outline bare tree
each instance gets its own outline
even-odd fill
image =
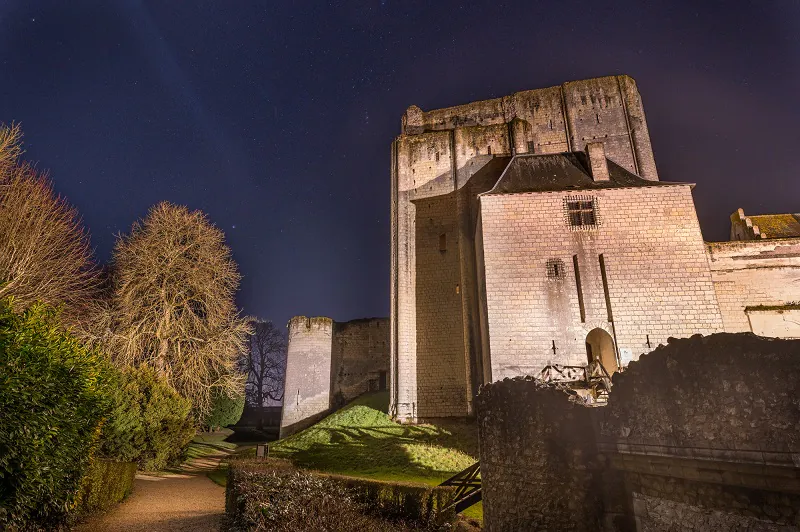
[[[232,397],[242,393],[245,377],[238,364],[249,330],[246,320],[240,318],[233,299],[241,278],[224,239],[223,232],[210,223],[203,213],[164,202],[152,207],[145,220],[135,223],[129,236],[119,236],[114,252],[112,268],[111,324],[112,336],[110,351],[119,363],[130,365],[149,365],[164,375],[177,391],[192,400],[196,412],[202,416],[210,411],[212,392],[217,389]]]
[[[6,127],[0,125],[0,298],[13,296],[15,309],[21,310],[38,301],[65,308],[61,317],[79,333],[92,336],[101,335],[103,330],[94,323],[99,317],[100,273],[94,262],[88,233],[84,230],[76,210],[63,198],[55,194],[48,178],[30,165],[20,161],[21,149],[21,131],[18,125]]]
[[[255,319],[251,321],[252,334],[250,335],[244,360],[247,374],[247,399],[249,404],[256,407],[266,406],[267,401],[280,402],[283,398],[285,365],[286,361],[286,341],[284,335],[274,327],[272,322]]]

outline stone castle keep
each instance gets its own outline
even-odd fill
[[[401,133],[391,145],[391,319],[383,323],[387,344],[373,346],[369,356],[383,361],[379,371],[387,371],[391,413],[403,422],[473,415],[473,400],[481,384],[521,375],[539,375],[547,366],[600,367],[608,375],[672,338],[702,333],[751,331],[764,336],[800,338],[800,214],[748,216],[740,209],[731,216],[731,242],[704,243],[692,198],[693,176],[677,176],[681,182],[659,181],[641,98],[632,77],[611,76],[516,93],[511,96],[426,112],[412,105],[403,116]],[[336,391],[331,376],[358,362],[365,339],[342,346],[340,367],[328,354],[337,337],[332,322],[314,329],[318,317],[306,322],[316,341],[297,333],[296,317],[291,323],[283,426],[294,425],[305,412],[326,412]],[[328,375],[327,403],[308,382],[323,382]],[[314,341],[322,347],[311,355]],[[350,390],[366,390],[363,382]]]

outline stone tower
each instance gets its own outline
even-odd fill
[[[426,112],[415,106],[409,107],[402,118],[402,131],[392,144],[391,297],[391,411],[399,420],[413,422],[432,418],[468,416],[472,411],[472,399],[484,374],[480,355],[479,294],[474,238],[477,221],[477,195],[491,189],[513,155],[528,153],[540,154],[584,151],[589,143],[602,143],[607,157],[631,173],[656,182],[658,178],[640,94],[633,79],[624,75],[569,82],[556,87],[519,92],[506,97]]]

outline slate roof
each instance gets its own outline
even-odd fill
[[[800,213],[788,214],[780,214],[754,215],[748,216],[754,225],[758,226],[763,238],[769,239],[778,238],[796,238],[800,237]]]
[[[594,181],[591,176],[586,155],[582,152],[569,152],[554,154],[522,154],[514,157],[493,188],[484,195],[536,192],[642,187],[678,185],[694,185],[690,183],[651,181],[637,176],[608,159],[609,181]]]

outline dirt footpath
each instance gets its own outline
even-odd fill
[[[168,473],[155,476],[144,474],[137,474],[132,495],[107,513],[94,517],[79,525],[74,529],[81,532],[174,531],[194,531],[203,532],[220,530],[221,520],[224,513],[225,489],[212,481],[206,476],[206,472],[216,467],[223,454],[196,461],[179,473]]]

